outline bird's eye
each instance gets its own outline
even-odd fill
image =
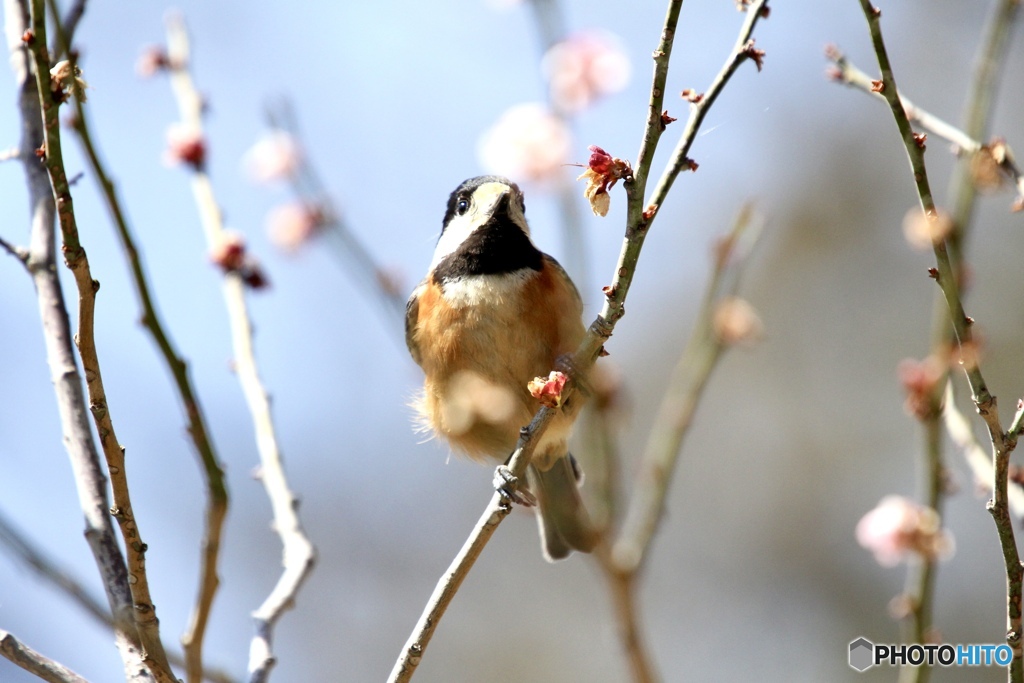
[[[456,207],[456,214],[460,216],[466,214],[470,206],[470,202],[468,198],[462,197],[457,200]]]

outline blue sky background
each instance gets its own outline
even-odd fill
[[[903,570],[880,568],[852,537],[855,524],[883,495],[916,491],[920,428],[904,414],[895,368],[900,359],[927,353],[934,284],[923,275],[931,257],[908,248],[898,226],[915,199],[905,157],[886,108],[824,79],[823,46],[835,41],[866,71],[874,71],[867,28],[857,2],[777,2],[755,37],[767,54],[763,73],[745,64],[711,112],[691,153],[701,168],[680,178],[648,240],[624,319],[608,348],[626,380],[629,409],[622,436],[626,463],[642,449],[651,414],[693,321],[713,236],[727,229],[742,202],[754,197],[768,225],[743,291],[766,322],[764,343],[729,355],[715,377],[686,448],[644,579],[642,605],[650,645],[666,680],[891,680],[890,671],[856,677],[846,666],[846,643],[861,634],[878,643],[899,637],[886,605],[902,586]],[[195,79],[209,99],[210,172],[229,226],[244,233],[269,272],[274,288],[251,296],[257,351],[306,528],[320,550],[320,565],[277,630],[277,681],[383,680],[428,597],[490,496],[491,469],[452,459],[438,442],[418,443],[407,404],[422,378],[401,341],[401,321],[387,318],[322,244],[285,256],[267,242],[263,217],[289,193],[251,185],[240,160],[264,129],[264,103],[283,94],[293,99],[309,154],[351,226],[383,265],[403,272],[409,291],[429,264],[447,195],[462,179],[480,173],[476,140],[509,105],[544,98],[533,19],[525,7],[496,10],[477,0],[436,2],[180,3],[192,32]],[[161,164],[165,130],[178,116],[166,79],[139,80],[133,67],[144,45],[162,43],[164,4],[92,2],[78,34],[94,127],[138,238],[163,317],[193,371],[233,494],[219,594],[206,647],[208,663],[243,674],[252,630],[248,615],[267,595],[279,572],[280,548],[261,486],[249,476],[257,461],[249,417],[230,367],[230,343],[217,271],[210,267],[185,171]],[[142,327],[120,250],[93,181],[87,176],[73,188],[79,225],[100,290],[97,311],[98,342],[112,415],[126,450],[137,518],[150,549],[147,564],[166,643],[173,644],[185,626],[195,589],[203,491],[171,385]],[[503,524],[442,622],[415,680],[625,680],[626,674],[602,577],[585,557],[550,566],[540,556],[533,519],[524,512]],[[4,511],[99,592],[61,439],[31,283],[15,260],[0,258],[0,501]],[[885,2],[883,22],[900,85],[918,104],[958,121],[985,11],[973,2]],[[972,252],[975,277],[969,308],[985,334],[987,378],[1007,407],[1021,391],[1022,282],[1018,260],[1021,220],[1002,195],[982,201]],[[961,492],[950,501],[947,521],[958,539],[958,554],[940,571],[936,623],[950,642],[998,642],[1003,634],[1001,561],[992,524],[957,453],[949,454]],[[628,89],[581,114],[574,157],[585,162],[590,143],[631,159],[639,146],[651,66],[666,3],[565,1],[567,26],[608,28],[621,36],[634,68]],[[0,552],[0,625],[94,681],[117,680],[121,667],[110,637],[9,556]],[[705,89],[731,47],[742,19],[730,0],[693,0],[684,6],[669,79],[668,110],[683,119],[682,88]],[[608,219],[584,216],[592,283],[584,295],[591,320],[621,245],[624,200],[617,189]],[[993,129],[1020,147],[1024,49],[1011,48]],[[16,243],[28,239],[22,168],[0,164],[0,235]],[[535,242],[566,263],[555,203],[543,188],[525,187]],[[18,131],[11,74],[0,69],[0,148],[15,145]],[[953,160],[943,142],[929,139],[928,166],[941,199]],[[74,138],[67,135],[67,170],[85,170]],[[665,162],[682,124],[669,128],[654,168]],[[0,680],[35,680],[0,660]],[[936,680],[957,680],[964,672],[937,672]],[[994,669],[971,679],[998,680]]]

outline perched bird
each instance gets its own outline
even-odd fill
[[[521,428],[529,423],[540,405],[526,387],[533,378],[548,375],[561,357],[574,352],[584,336],[581,299],[575,285],[556,260],[537,249],[530,237],[522,191],[510,179],[483,175],[463,182],[449,196],[442,231],[426,278],[417,286],[406,307],[406,341],[412,356],[425,372],[424,392],[416,404],[425,426],[446,439],[453,449],[476,459],[506,460],[514,450]],[[566,444],[572,425],[584,398],[578,391],[563,404],[540,440],[527,471],[528,488],[536,499],[543,552],[549,560],[565,558],[573,549],[589,553],[598,541],[578,492],[582,475]]]

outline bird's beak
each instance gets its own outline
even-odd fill
[[[514,224],[520,228],[524,233],[529,234],[528,224],[514,197],[514,193],[511,187],[503,183],[491,182],[483,185],[477,189],[474,195],[479,204],[480,215],[487,216],[487,220],[497,220]]]
[[[474,193],[474,197],[478,204],[481,214],[491,216],[502,215],[507,216],[509,205],[509,201],[511,194],[511,189],[503,183],[493,182],[482,184]]]

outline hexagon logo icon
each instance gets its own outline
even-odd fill
[[[859,672],[863,672],[874,665],[873,658],[874,644],[861,636],[849,644],[849,666]]]

